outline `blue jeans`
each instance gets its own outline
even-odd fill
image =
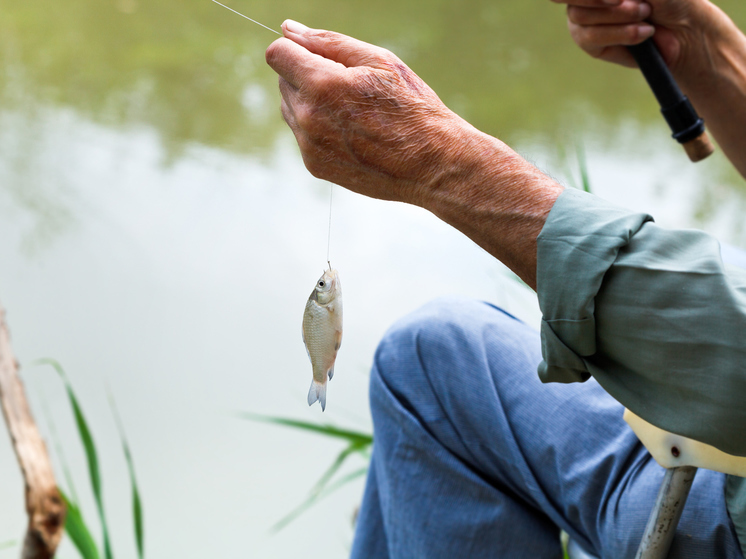
[[[502,310],[486,303],[451,298],[435,301],[395,324],[378,347],[371,375],[370,398],[374,425],[375,445],[352,550],[353,559],[562,558],[558,530],[563,529],[584,549],[606,559],[633,558],[664,473],[622,419],[623,408],[593,380],[580,384],[541,384],[535,371],[541,358],[538,333]],[[724,502],[725,475],[701,469],[696,476],[671,552],[670,558],[742,558],[737,539]]]

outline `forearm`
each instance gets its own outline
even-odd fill
[[[674,66],[673,71],[682,88],[705,121],[708,128],[726,155],[742,175],[746,178],[746,37],[718,7],[708,2],[703,6],[705,26],[700,30],[701,36],[699,41],[689,43],[683,48],[691,48],[692,52],[683,53],[679,60],[688,60],[687,67]]]
[[[460,148],[430,188],[424,191],[417,203],[463,233],[507,266],[532,288],[536,289],[536,240],[555,201],[564,188],[541,172],[500,141],[470,127]]]

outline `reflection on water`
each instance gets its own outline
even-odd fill
[[[335,443],[269,426],[242,423],[229,415],[237,409],[368,427],[366,375],[378,339],[393,320],[430,299],[449,292],[488,299],[535,324],[539,316],[532,296],[481,250],[424,211],[335,191],[331,259],[344,277],[346,306],[345,338],[325,415],[304,403],[311,370],[299,334],[304,303],[325,262],[329,186],[308,176],[279,114],[275,76],[264,64],[264,50],[272,35],[208,1],[116,0],[101,3],[0,0],[0,298],[6,306],[17,352],[24,365],[43,355],[60,359],[76,385],[100,446],[115,548],[121,556],[133,555],[126,474],[104,394],[105,378],[115,392],[131,441],[145,502],[148,553],[153,557],[259,556],[344,557],[351,537],[349,519],[359,499],[360,483],[328,499],[274,539],[267,528],[299,503],[339,450]],[[743,227],[744,186],[720,155],[694,167],[671,140],[639,75],[586,59],[567,38],[561,8],[547,1],[489,0],[418,2],[278,2],[238,3],[233,7],[275,28],[286,17],[348,33],[393,49],[431,84],[445,102],[482,129],[506,139],[537,164],[564,181],[577,172],[576,144],[585,146],[593,189],[606,198],[652,213],[663,225],[704,227],[737,244],[746,244]],[[27,365],[23,372],[36,404],[43,386],[81,489],[85,470],[61,389],[46,373]],[[0,502],[0,542],[16,537],[23,527],[22,491],[9,446],[0,443]]]
[[[5,0],[0,25],[5,103],[41,102],[73,107],[97,121],[110,125],[148,124],[158,130],[169,153],[185,143],[197,142],[242,152],[255,152],[271,145],[282,125],[278,118],[266,119],[257,115],[276,107],[275,78],[264,62],[264,49],[275,36],[207,0],[187,2],[122,0],[96,3],[74,0],[63,3],[41,0],[30,4],[16,0]],[[285,17],[341,31],[391,48],[428,81],[439,94],[479,128],[510,140],[515,133],[538,132],[551,135],[562,129],[587,126],[586,112],[612,123],[621,118],[653,119],[659,116],[642,79],[634,72],[588,59],[576,49],[567,35],[562,7],[542,0],[528,2],[483,0],[429,2],[425,11],[419,3],[383,0],[374,4],[358,1],[340,3],[321,0],[299,3],[280,0],[270,3],[234,2],[234,7],[277,29]],[[722,5],[739,20],[746,21],[746,8],[736,0],[728,0]],[[256,104],[258,87],[271,104]]]
[[[17,212],[6,212],[0,226],[0,285],[19,357],[26,366],[37,357],[51,355],[63,362],[77,388],[100,444],[115,547],[128,549],[130,524],[126,509],[128,494],[114,426],[102,395],[107,379],[116,394],[136,460],[145,503],[149,550],[153,556],[205,557],[230,555],[247,543],[260,557],[343,556],[351,534],[349,520],[359,498],[360,483],[338,494],[288,528],[289,537],[268,538],[268,528],[300,502],[340,449],[337,443],[264,425],[247,424],[232,417],[232,411],[245,410],[328,421],[370,430],[367,414],[367,372],[377,340],[393,319],[444,293],[459,293],[496,301],[533,322],[537,320],[531,295],[486,254],[426,212],[402,205],[367,200],[339,189],[335,191],[331,257],[345,284],[346,314],[345,337],[324,415],[304,402],[311,371],[299,331],[305,301],[325,263],[329,187],[307,175],[288,134],[280,139],[266,163],[195,145],[167,167],[157,138],[146,130],[117,132],[79,118],[60,126],[57,153],[37,152],[36,165],[47,166],[46,157],[61,157],[79,178],[73,184],[77,225],[29,259],[17,249],[25,232]],[[33,395],[43,385],[68,447],[78,448],[61,387],[38,369],[27,366],[24,375]],[[21,487],[10,478],[0,488],[0,498],[9,505],[0,509],[0,524],[10,530],[23,528]],[[315,539],[318,523],[324,524],[327,545],[307,551],[302,543]],[[79,487],[85,487],[83,456],[72,454]],[[9,448],[0,447],[0,463],[13,464]],[[174,542],[186,530],[194,538]],[[182,515],[197,503],[198,513]]]
[[[34,254],[74,227],[75,223],[75,206],[80,203],[70,185],[72,170],[67,168],[65,159],[60,157],[59,146],[67,140],[56,132],[61,122],[71,115],[53,111],[38,110],[33,116],[19,111],[0,111],[0,183],[4,196],[3,215],[15,215],[26,223],[20,249],[27,254]]]
[[[33,128],[45,127],[43,112],[52,107],[70,108],[91,121],[118,128],[146,126],[158,134],[164,153],[164,164],[177,160],[194,143],[267,158],[285,126],[279,115],[275,76],[264,62],[264,50],[275,36],[207,0],[191,2],[122,0],[92,4],[79,0],[63,3],[41,0],[32,4],[5,0],[0,25],[0,108],[29,116],[31,128],[2,152],[3,165],[21,168],[40,137]],[[275,28],[286,17],[341,31],[391,48],[428,81],[448,105],[481,129],[511,143],[539,136],[560,152],[566,144],[589,141],[592,132],[623,158],[641,142],[631,135],[624,144],[619,141],[619,127],[629,121],[659,124],[660,114],[641,77],[636,72],[597,62],[579,52],[567,35],[563,8],[544,0],[527,2],[483,0],[430,2],[426,11],[418,3],[384,0],[373,5],[359,1],[332,4],[322,0],[300,3],[283,0],[270,3],[235,2],[234,7]],[[16,173],[15,183],[30,210],[38,181],[33,170]],[[737,20],[746,23],[746,6],[734,0],[721,4]],[[47,237],[64,226],[46,223],[38,236]],[[42,221],[51,219],[45,202],[36,202]],[[717,206],[723,196],[713,194],[703,200],[704,206]],[[741,180],[730,175],[725,183],[740,186]],[[54,213],[52,220],[67,220],[62,211]],[[706,220],[707,210],[696,214]]]

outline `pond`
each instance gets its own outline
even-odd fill
[[[276,77],[264,62],[264,51],[275,35],[206,0],[108,0],[103,3],[0,0],[0,293],[37,420],[47,437],[56,432],[88,522],[99,533],[83,455],[63,388],[51,368],[33,364],[38,358],[53,357],[65,367],[90,423],[102,463],[104,494],[116,557],[134,557],[129,481],[106,391],[114,394],[132,450],[144,504],[147,557],[345,557],[352,538],[352,518],[361,496],[362,478],[341,488],[273,536],[269,528],[301,502],[344,446],[316,435],[238,418],[236,413],[247,411],[371,431],[367,394],[368,369],[378,340],[393,321],[432,298],[453,293],[490,300],[536,325],[539,315],[533,294],[480,248],[423,210],[362,198],[334,186],[330,254],[345,289],[345,335],[325,411],[305,405],[311,370],[300,335],[303,306],[326,262],[330,186],[309,176],[280,114]],[[639,73],[590,60],[573,45],[566,31],[563,8],[546,0],[380,1],[239,2],[228,5],[274,28],[288,17],[312,26],[337,30],[392,49],[433,87],[445,103],[479,128],[502,139],[565,184],[579,183],[579,155],[585,154],[593,191],[606,198],[650,213],[665,226],[704,228],[734,245],[746,246],[746,187],[720,153],[693,166],[670,136]],[[19,538],[25,526],[22,483],[9,443],[0,443],[0,543]],[[744,26],[746,6],[733,0],[721,5]],[[58,477],[65,488],[60,452],[48,438]],[[17,547],[0,548],[0,558],[17,556]],[[77,557],[67,541],[58,556]],[[355,458],[345,473],[365,465]]]

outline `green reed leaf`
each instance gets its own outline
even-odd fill
[[[247,412],[236,414],[241,418],[256,421],[260,421],[313,432],[328,437],[346,440],[349,444],[338,456],[313,487],[308,498],[271,528],[270,532],[275,533],[281,530],[320,499],[347,483],[367,472],[367,466],[343,477],[335,483],[328,485],[331,480],[350,455],[358,453],[368,460],[370,459],[370,449],[373,443],[373,436],[367,433],[338,428],[330,425],[321,425],[314,423],[292,419],[269,416]]]
[[[119,433],[129,473],[132,491],[132,509],[135,538],[139,559],[143,559],[144,555],[144,532],[142,503],[136,479],[134,465],[129,445],[125,435],[123,424],[119,415],[114,398],[111,392],[107,388],[107,394],[109,402]]]
[[[61,466],[67,487],[70,493],[71,501],[76,503],[79,502],[73,479],[69,465],[67,461],[66,456],[57,432],[55,423],[52,418],[48,402],[43,389],[39,388],[38,396],[40,400],[42,413],[44,417],[50,436],[54,448]]]
[[[248,412],[242,412],[237,414],[238,417],[254,421],[267,422],[294,428],[311,431],[328,437],[345,439],[350,443],[362,447],[371,445],[373,442],[373,436],[367,433],[337,428],[330,425],[324,425],[292,419],[261,415]]]
[[[317,495],[322,491],[329,481],[340,468],[348,457],[355,452],[359,451],[359,448],[354,444],[349,446],[340,453],[332,464],[324,473],[311,490],[310,495]]]
[[[580,172],[581,178],[582,189],[586,192],[591,193],[591,185],[589,175],[588,168],[584,146],[581,142],[578,142],[576,147],[578,163]]]
[[[81,555],[82,559],[100,559],[100,555],[96,545],[77,505],[69,500],[69,499],[61,489],[60,494],[65,502],[67,509],[67,514],[65,524],[65,530],[73,544]]]
[[[102,487],[100,469],[95,445],[90,430],[74,392],[63,368],[56,360],[46,358],[37,361],[36,363],[50,365],[57,371],[64,383],[68,397],[73,411],[78,432],[86,454],[88,465],[90,481],[102,527],[103,536],[104,558],[109,559],[113,557],[111,550],[108,526],[106,519],[103,503]]]
[[[326,490],[320,493],[310,495],[304,502],[278,522],[270,529],[271,534],[279,532],[309,508],[317,502],[333,493],[345,485],[366,474],[368,470],[367,466],[351,472],[326,488]]]

